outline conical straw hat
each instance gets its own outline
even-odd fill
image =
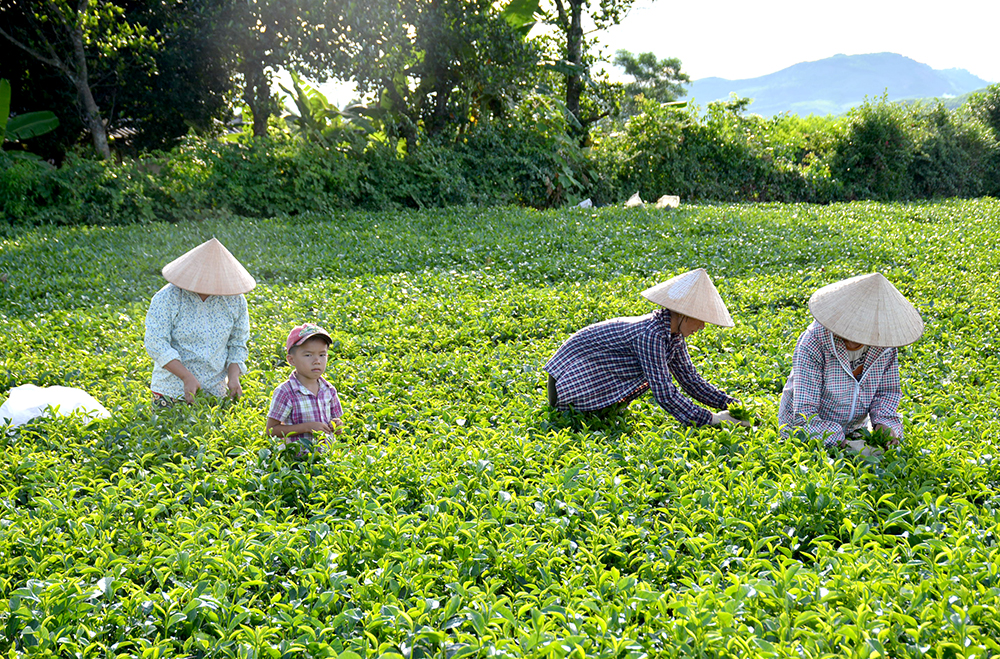
[[[705,269],[698,268],[672,278],[643,291],[642,295],[648,300],[673,311],[716,325],[726,327],[734,327],[734,322],[727,308]]]
[[[813,316],[821,324],[835,334],[849,341],[879,347],[896,347],[909,344],[917,340],[923,333],[923,323],[919,314],[910,302],[881,274],[876,272],[847,279],[826,286],[818,290],[810,297],[808,305]]]
[[[234,295],[249,292],[256,286],[256,281],[242,265],[215,237],[192,249],[165,266],[162,271],[164,278],[171,283],[180,288],[204,295]]]

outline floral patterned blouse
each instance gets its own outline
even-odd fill
[[[249,322],[247,303],[245,295],[209,296],[203,302],[199,295],[168,283],[152,299],[145,320],[145,346],[154,364],[150,385],[153,392],[173,398],[180,398],[184,395],[183,381],[162,367],[176,358],[197,378],[205,391],[220,397],[225,395],[227,370],[230,364],[238,364],[241,374],[247,373],[246,362],[248,356]]]

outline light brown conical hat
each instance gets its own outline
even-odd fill
[[[215,237],[192,249],[163,267],[162,273],[165,279],[179,288],[206,295],[235,295],[251,291],[256,285],[256,281],[235,257]]]
[[[808,304],[811,313],[818,322],[835,334],[849,341],[877,347],[896,347],[909,344],[917,340],[923,333],[923,322],[915,307],[881,274],[876,272],[839,281],[817,290],[810,298]]]
[[[642,292],[643,297],[659,305],[676,312],[709,323],[724,327],[734,327],[734,322],[727,308],[705,269],[699,268],[674,277]]]

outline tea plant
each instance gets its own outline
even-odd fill
[[[113,412],[110,420],[42,419],[0,434],[0,651],[10,656],[151,657],[695,657],[985,657],[1000,654],[1000,593],[997,323],[1000,201],[984,199],[909,205],[717,205],[667,211],[595,209],[543,213],[518,209],[322,215],[254,221],[219,218],[167,226],[0,229],[0,393],[23,383],[81,386]],[[878,268],[920,309],[927,327],[921,340],[900,350],[905,437],[899,449],[864,459],[779,435],[775,413],[795,341],[811,320],[805,301],[821,285]],[[646,397],[607,419],[551,412],[545,405],[544,363],[569,334],[592,321],[650,311],[638,290],[696,265],[707,267],[737,322],[733,329],[709,328],[689,338],[693,361],[709,380],[740,398],[756,418],[755,427],[684,428]],[[149,406],[142,319],[164,263],[215,234],[260,281],[250,295],[251,353],[242,400],[222,405],[210,397],[162,411]],[[344,400],[346,429],[321,452],[301,455],[262,433],[270,392],[287,374],[282,347],[287,330],[306,319],[323,325],[334,337],[328,375]]]

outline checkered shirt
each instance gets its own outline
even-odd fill
[[[898,408],[902,396],[896,348],[870,347],[865,355],[862,374],[858,381],[849,368],[850,362],[843,341],[817,322],[813,322],[799,338],[793,354],[793,368],[783,391],[779,412],[779,422],[786,437],[797,428],[803,428],[810,437],[822,438],[826,447],[840,444],[848,434],[863,427],[882,424],[892,429],[898,438],[902,438],[903,430]]]
[[[319,380],[319,389],[316,395],[301,384],[293,371],[287,380],[275,389],[267,416],[285,425],[295,425],[303,423],[316,422],[330,423],[334,419],[342,417],[342,408],[336,389],[322,377]],[[300,433],[287,439],[297,439],[308,436]]]
[[[619,403],[628,402],[650,390],[661,407],[683,424],[701,426],[711,422],[711,412],[692,403],[680,393],[673,382],[674,378],[690,396],[702,403],[721,410],[736,400],[710,384],[697,373],[692,363],[683,336],[670,334],[670,310],[661,309],[645,316],[617,318],[591,325],[573,334],[547,363],[544,369],[555,379],[559,407],[588,411],[594,411]]]

